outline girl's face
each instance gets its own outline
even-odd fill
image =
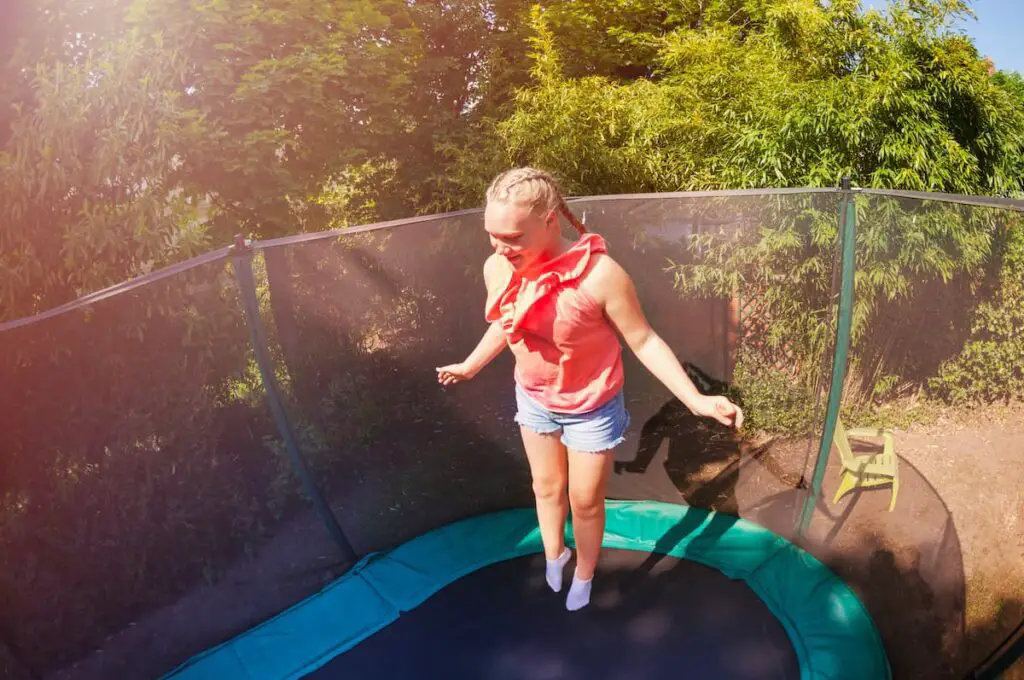
[[[548,259],[558,252],[561,239],[560,227],[554,211],[549,211],[543,216],[537,216],[526,207],[508,203],[487,203],[484,216],[485,227],[490,239],[491,244],[497,254],[505,257],[517,272],[523,272],[533,265]]]

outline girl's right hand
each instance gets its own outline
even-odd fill
[[[438,382],[445,386],[469,380],[473,378],[475,374],[465,362],[458,363],[436,368],[438,375]]]

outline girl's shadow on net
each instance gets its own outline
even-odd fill
[[[615,463],[614,472],[618,475],[654,475],[660,472],[651,466],[661,449],[666,448],[663,464],[664,472],[678,493],[677,500],[691,506],[711,510],[724,515],[752,519],[773,529],[781,529],[790,523],[801,499],[804,486],[801,473],[803,460],[788,461],[774,455],[775,442],[755,444],[744,440],[736,431],[710,418],[695,416],[679,399],[671,398],[641,428],[636,457],[632,461]],[[702,394],[728,396],[742,405],[742,400],[731,393],[728,383],[715,379],[688,361],[683,368]]]

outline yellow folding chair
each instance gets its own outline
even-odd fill
[[[893,435],[890,431],[878,428],[858,428],[846,430],[840,420],[836,427],[834,442],[840,453],[841,465],[841,480],[833,500],[833,504],[837,503],[841,497],[853,489],[882,486],[891,484],[892,488],[889,509],[890,513],[894,509],[899,488],[898,459],[894,451]],[[878,453],[862,455],[854,455],[848,437],[882,439],[884,449]]]

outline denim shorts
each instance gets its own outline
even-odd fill
[[[515,421],[521,426],[540,434],[561,433],[561,441],[566,447],[581,452],[598,453],[611,450],[623,442],[630,423],[630,416],[625,407],[624,395],[621,390],[608,402],[586,413],[576,414],[557,413],[549,411],[524,392],[517,382],[515,387],[517,406]]]

